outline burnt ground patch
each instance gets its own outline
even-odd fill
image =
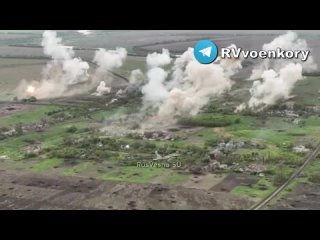
[[[8,171],[0,172],[0,209],[131,209],[129,210],[138,209],[241,209],[246,208],[253,203],[241,197],[230,196],[230,194],[201,189],[171,186],[166,186],[159,184],[137,184],[125,182],[100,180],[93,178],[88,178],[72,176],[58,176],[46,175],[38,173],[21,173],[21,171]]]
[[[245,174],[237,173],[233,173],[235,174],[231,174],[226,177],[218,184],[211,188],[211,190],[215,191],[230,192],[234,187],[239,186],[249,186],[255,184],[259,179],[258,177]]]
[[[51,176],[47,176],[45,177],[40,175],[32,174],[34,175],[29,174],[28,175],[24,175],[16,178],[14,181],[15,184],[31,187],[49,188],[59,190],[71,191],[75,191],[88,192],[97,187],[103,181],[99,180],[93,180],[85,178],[75,177],[69,178],[71,177],[65,177],[61,176],[59,177]]]
[[[269,206],[270,209],[281,210],[319,210],[320,208],[320,184],[314,184],[312,185],[304,184],[303,183],[299,185],[291,192],[282,199],[279,199],[278,202],[271,206]]]

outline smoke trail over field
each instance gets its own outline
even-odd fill
[[[262,78],[263,79],[254,81],[250,91],[251,98],[249,99],[248,103],[243,103],[237,107],[236,111],[241,111],[247,108],[258,110],[261,110],[268,106],[273,105],[279,100],[289,98],[294,86],[297,81],[303,79],[302,74],[303,71],[313,71],[317,69],[317,67],[313,60],[312,56],[308,56],[308,60],[304,62],[299,59],[279,59],[275,60],[269,59],[265,59],[260,65],[253,69],[250,79],[251,80]],[[266,51],[271,50],[275,50],[278,48],[285,50],[310,50],[305,40],[298,38],[298,35],[294,32],[289,31],[285,34],[279,36],[269,43],[263,45],[262,49]]]

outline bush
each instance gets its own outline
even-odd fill
[[[242,121],[240,120],[242,119],[239,118],[235,119],[234,123],[237,124],[238,124]]]
[[[67,146],[73,145],[73,139],[69,137],[64,137],[63,140],[64,145]]]
[[[144,138],[140,135],[136,133],[129,133],[125,136],[128,138],[133,139],[141,139]]]
[[[314,172],[310,174],[308,178],[309,181],[313,183],[320,183],[320,174],[318,173]]]
[[[82,154],[76,149],[72,148],[71,148],[61,148],[63,149],[56,150],[51,153],[52,157],[63,158],[74,159],[79,157],[77,156]]]
[[[91,132],[93,129],[89,127],[84,127],[86,128],[83,128],[79,131],[82,133],[87,132]]]
[[[3,135],[0,134],[0,140],[5,140],[7,137]]]
[[[27,153],[25,154],[25,158],[33,158],[37,156],[37,154],[32,152],[31,153]]]
[[[133,149],[138,149],[142,147],[142,144],[140,142],[136,141],[132,143],[131,146]]]
[[[77,132],[78,129],[76,128],[78,127],[72,126],[68,128],[67,128],[66,132],[70,133],[74,133]]]
[[[49,147],[45,147],[47,148],[43,148],[42,150],[44,153],[48,153],[52,151],[53,150]]]
[[[275,175],[273,179],[273,182],[275,186],[279,186],[284,183],[287,179],[287,178],[283,172],[282,171],[278,171]]]
[[[205,141],[205,146],[213,147],[217,146],[219,141],[217,140],[219,139],[209,139]]]
[[[179,125],[180,124],[191,126],[195,126],[214,127],[225,127],[231,125],[232,123],[229,118],[209,115],[199,115],[191,118],[183,118],[178,121]]]
[[[23,134],[22,123],[18,123],[17,125],[16,123],[15,130],[16,131],[18,136],[21,136]]]
[[[37,141],[36,140],[27,138],[28,139],[24,139],[23,141],[31,145],[37,143]]]
[[[153,143],[147,142],[145,142],[144,147],[144,148],[149,149],[156,149],[157,146]]]
[[[134,123],[136,124],[133,124],[131,128],[132,130],[139,129],[140,128],[140,124],[138,123]]]
[[[53,110],[46,113],[48,116],[54,115],[61,112],[62,110]],[[63,113],[64,112],[62,112],[62,113]]]
[[[32,96],[27,100],[30,102],[36,102],[37,100],[37,98],[33,96]]]
[[[0,127],[0,132],[6,132],[10,130],[11,129],[9,129],[5,127]]]

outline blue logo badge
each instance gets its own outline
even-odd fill
[[[211,63],[217,58],[218,54],[218,49],[216,45],[212,41],[208,40],[201,40],[197,42],[194,48],[194,55],[197,61],[203,64],[207,64]]]

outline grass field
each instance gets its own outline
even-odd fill
[[[78,119],[56,124],[56,125],[49,127],[46,131],[40,132],[30,132],[25,134],[21,136],[12,137],[1,141],[0,148],[0,155],[4,155],[16,160],[22,159],[24,156],[24,148],[28,146],[28,141],[31,140],[36,143],[40,143],[42,148],[49,148],[54,146],[62,141],[64,137],[68,135],[67,129],[73,126],[79,129],[86,128],[90,125],[86,120],[80,118]],[[25,124],[30,123],[35,123],[39,122],[42,118],[46,118],[48,112],[60,109],[60,107],[54,106],[42,106],[37,108],[33,111],[29,112],[18,113],[11,116],[2,117],[0,120],[0,126],[5,127],[12,127],[16,124],[22,122]]]
[[[53,158],[54,159],[50,159],[42,160],[37,163],[33,165],[33,170],[37,172],[40,172],[48,170],[52,168],[60,165],[63,161],[63,159]]]
[[[10,67],[14,68],[18,66],[21,67],[21,65],[44,65],[48,62],[46,60],[36,59],[28,59],[10,58],[0,58],[0,68]]]
[[[261,199],[269,195],[275,188],[272,183],[268,179],[264,178],[261,178],[257,183],[251,186],[238,186],[233,189],[232,190],[231,192],[235,194],[244,195],[253,198]]]
[[[47,117],[47,113],[51,111],[54,111],[60,109],[60,107],[54,106],[41,106],[36,108],[36,109],[32,111],[20,112],[9,116],[5,116],[0,118],[0,126],[5,127],[11,127],[19,123],[25,123],[23,124],[34,123],[39,122],[41,119]]]
[[[27,63],[29,60],[24,63],[21,63],[21,60],[17,60],[20,61],[18,63],[14,63],[16,60],[10,60],[10,64],[18,64],[13,67],[12,65],[8,66],[0,65],[0,100],[12,100],[15,95],[14,91],[17,87],[21,81],[22,79],[33,80],[37,80],[41,78],[42,67],[45,65],[40,62],[36,64],[34,64],[34,60],[31,60],[29,65]]]
[[[316,76],[312,77],[305,77],[305,79],[298,82],[297,83],[293,91],[293,95],[296,95],[295,100],[296,101],[300,103],[311,104],[320,104],[320,96],[319,92],[320,88],[320,78],[319,76]]]
[[[116,170],[101,176],[100,178],[106,180],[110,180],[125,181],[141,183],[150,181],[154,178],[159,176],[164,173],[167,169],[159,168],[147,168],[127,167],[123,167],[123,168]]]
[[[127,78],[129,78],[132,70],[139,69],[143,72],[143,73],[147,71],[146,61],[144,57],[142,57],[128,56],[124,62],[123,67],[120,68],[115,70],[115,72]]]

